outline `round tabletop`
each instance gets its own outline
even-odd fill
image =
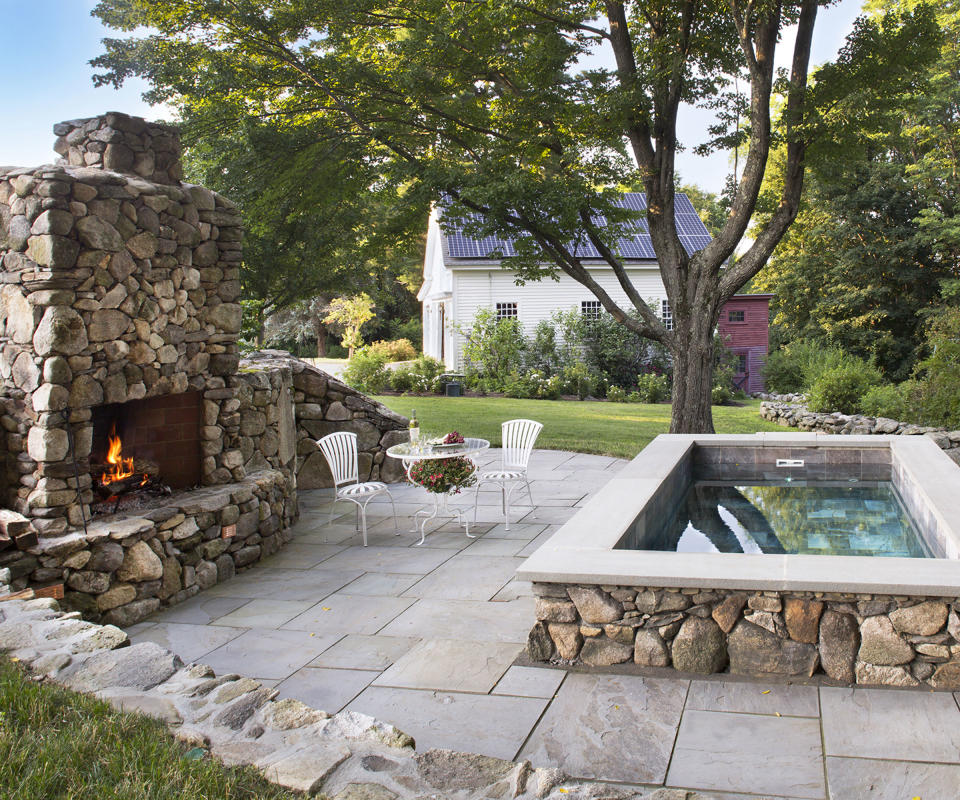
[[[489,448],[490,444],[488,440],[477,438],[466,438],[464,442],[459,444],[442,445],[428,442],[404,443],[398,444],[388,448],[386,455],[406,461],[415,461],[431,459],[443,459],[473,455]]]

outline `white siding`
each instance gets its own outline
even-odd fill
[[[597,299],[588,289],[568,276],[562,274],[558,282],[548,279],[519,286],[514,283],[513,273],[496,266],[492,269],[474,268],[451,268],[453,279],[452,313],[446,323],[469,327],[479,308],[494,308],[495,302],[518,302],[518,320],[527,334],[531,333],[538,322],[549,318],[554,311],[575,308],[579,311],[581,301]],[[629,277],[644,300],[665,298],[665,293],[659,271],[652,263],[649,268],[628,270]],[[597,281],[621,307],[630,310],[631,306],[611,269],[595,268],[590,272]],[[460,365],[460,336],[456,335],[446,355],[448,366]]]

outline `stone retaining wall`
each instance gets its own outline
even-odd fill
[[[492,798],[536,800],[711,800],[708,796],[686,790],[619,787],[569,779],[558,769],[533,767],[528,760],[514,762],[475,754],[441,750],[415,751],[413,739],[393,726],[362,714],[344,711],[332,716],[293,699],[277,700],[277,690],[237,674],[216,675],[208,665],[185,665],[175,654],[149,641],[131,645],[126,633],[116,627],[95,625],[62,613],[52,598],[0,602],[0,652],[14,657],[36,678],[95,695],[121,710],[145,714],[162,720],[185,747],[202,748],[229,765],[251,764],[271,781],[294,790],[345,800],[442,797],[446,800],[488,800]],[[5,571],[0,569],[0,601],[8,590]]]
[[[945,690],[960,690],[960,598],[929,598],[835,593],[769,592],[535,583],[537,622],[529,635],[527,651],[531,659],[599,667],[630,663],[646,667],[669,667],[679,671],[706,674],[726,672],[760,677],[772,675],[807,678],[820,676],[845,685],[927,686]]]
[[[918,425],[881,417],[871,417],[857,414],[848,415],[837,412],[829,413],[813,412],[797,399],[802,396],[791,395],[778,397],[764,394],[775,399],[761,401],[760,414],[762,418],[786,427],[794,427],[800,430],[836,434],[859,435],[927,435],[956,462],[960,465],[960,431],[948,431],[942,428]]]
[[[390,483],[402,480],[405,475],[398,460],[386,457],[386,448],[409,440],[408,420],[319,369],[284,352],[267,350],[250,355],[241,362],[241,371],[275,369],[289,370],[292,379],[296,426],[296,449],[298,457],[297,483],[300,489],[329,488],[332,482],[327,463],[315,443],[317,439],[335,431],[351,431],[358,435],[359,467],[359,481],[378,480]]]

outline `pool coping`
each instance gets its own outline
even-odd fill
[[[707,435],[661,434],[589,500],[586,505],[523,563],[516,573],[520,580],[545,583],[819,592],[896,595],[960,596],[960,468],[927,436],[772,433]],[[948,558],[920,558],[765,554],[681,553],[614,549],[645,505],[695,446],[710,447],[724,444],[754,447],[828,447],[889,448],[894,467],[901,469],[918,492],[947,543]]]

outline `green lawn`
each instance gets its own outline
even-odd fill
[[[270,784],[252,768],[229,768],[199,751],[191,751],[174,740],[161,722],[141,716],[115,712],[104,702],[51,685],[36,684],[5,658],[0,656],[0,798],[7,800],[40,800],[56,798],[71,800],[292,800],[303,796]]]
[[[630,404],[626,403],[530,400],[504,398],[451,398],[439,396],[378,396],[377,399],[393,410],[408,417],[415,408],[425,436],[437,436],[456,429],[465,435],[489,439],[494,446],[500,445],[500,424],[509,419],[523,417],[539,421],[545,426],[536,445],[541,448],[567,450],[632,458],[657,435],[669,431],[670,406],[666,404]],[[750,400],[744,406],[718,406],[713,408],[714,425],[718,433],[746,433],[783,430],[778,426],[759,417],[759,401]]]

